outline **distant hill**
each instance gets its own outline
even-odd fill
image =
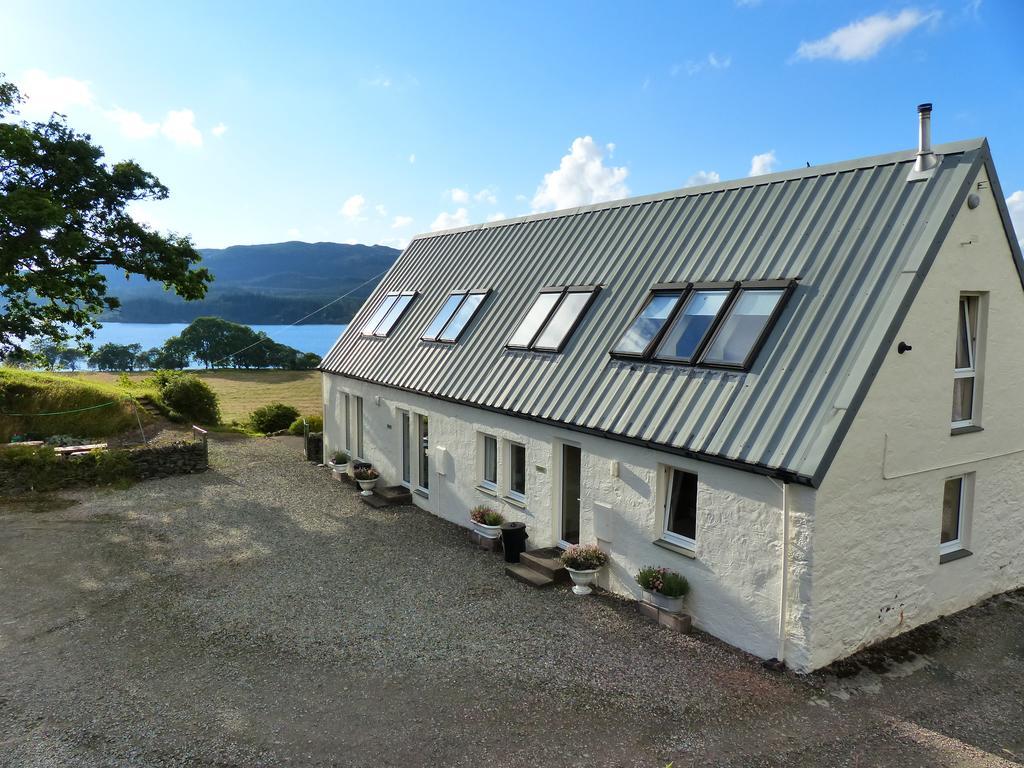
[[[106,271],[110,292],[122,301],[121,309],[102,315],[102,320],[126,322],[188,322],[203,315],[216,315],[235,322],[251,324],[276,324],[292,322],[386,270],[394,263],[400,251],[381,245],[354,245],[325,242],[309,243],[293,241],[275,244],[231,246],[223,249],[199,249],[205,266],[214,274],[215,279],[204,301],[185,302],[158,284],[135,278],[127,281],[113,270]],[[347,322],[377,284],[373,281],[314,317],[309,322],[334,323]]]

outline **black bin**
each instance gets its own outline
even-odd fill
[[[305,444],[306,460],[320,464],[323,463],[323,437],[322,433],[314,433],[306,434]]]
[[[526,540],[528,536],[525,523],[521,522],[506,522],[501,525],[501,532],[505,561],[511,563],[516,563],[520,562],[520,554],[526,550]]]

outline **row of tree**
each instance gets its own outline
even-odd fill
[[[171,337],[162,346],[144,350],[140,344],[105,343],[90,354],[78,349],[64,347],[48,339],[35,340],[32,345],[33,360],[27,355],[9,357],[9,362],[33,362],[49,369],[76,369],[86,359],[90,366],[104,371],[167,370],[187,368],[194,360],[209,368],[272,368],[292,370],[314,369],[320,362],[320,355],[305,353],[272,340],[265,333],[255,331],[248,326],[212,317],[203,317],[194,321],[177,336]]]

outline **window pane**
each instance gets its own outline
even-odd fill
[[[674,293],[656,293],[620,339],[614,351],[625,354],[641,354],[660,331],[679,300],[681,292]]]
[[[469,294],[440,336],[440,340],[454,342],[472,318],[482,303],[485,298],[485,294]]]
[[[388,294],[382,302],[366,321],[361,331],[362,334],[372,335],[376,327],[393,306],[398,297],[397,294]]]
[[[489,436],[484,436],[484,471],[483,480],[488,483],[496,485],[497,481],[497,442],[496,438]]]
[[[428,417],[424,415],[417,416],[418,426],[419,459],[418,474],[418,483],[421,488],[425,489],[429,489],[429,432]]]
[[[360,458],[364,458],[363,445],[363,398],[356,395],[355,400],[356,420],[355,424],[356,428],[356,455]]]
[[[525,471],[526,459],[524,446],[517,444],[511,444],[510,453],[510,490],[515,493],[525,495],[526,485]]]
[[[430,340],[436,339],[457,309],[465,294],[459,293],[453,293],[446,300],[437,314],[423,333],[422,338]]]
[[[973,375],[967,377],[954,379],[954,385],[952,419],[953,422],[971,421],[973,414],[973,401],[974,379]]]
[[[693,292],[687,300],[684,309],[677,317],[668,333],[659,346],[656,357],[687,361],[691,360],[700,345],[729,294],[728,290],[701,290]]]
[[[402,481],[406,483],[411,483],[411,466],[410,423],[410,416],[408,412],[402,412],[401,417],[402,441]]]
[[[703,362],[726,364],[743,364],[765,327],[772,313],[783,295],[783,290],[742,290],[739,296],[703,358]]]
[[[345,440],[345,448],[346,452],[351,452],[351,424],[350,401],[350,396],[345,393],[343,406],[344,410]]]
[[[695,474],[672,470],[672,483],[666,525],[668,531],[692,540],[696,539],[697,478]]]
[[[942,523],[940,543],[944,544],[960,539],[960,521],[961,513],[960,504],[963,478],[956,478],[945,481],[942,516]]]
[[[414,297],[409,294],[404,294],[397,297],[395,302],[374,331],[374,335],[385,336],[390,332],[393,326],[401,316],[409,305]]]
[[[557,349],[567,340],[566,336],[580,317],[592,295],[591,291],[584,292],[571,292],[567,293],[538,339],[535,343],[535,347],[545,349]]]
[[[507,345],[515,347],[527,347],[560,297],[560,293],[542,293],[537,298],[526,316]]]

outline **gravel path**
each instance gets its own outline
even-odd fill
[[[302,461],[293,439],[222,441],[211,446],[214,469],[203,475],[143,483],[125,491],[88,491],[73,496],[74,504],[1,504],[0,516],[0,766],[173,765],[553,765],[834,765],[1008,765],[1024,763],[1024,597],[1011,594],[943,623],[928,655],[876,672],[840,679],[821,675],[803,679],[764,672],[757,661],[704,635],[678,636],[642,619],[631,603],[607,596],[579,599],[566,590],[536,591],[505,578],[500,558],[472,547],[465,531],[413,508],[373,511],[322,470]]]

